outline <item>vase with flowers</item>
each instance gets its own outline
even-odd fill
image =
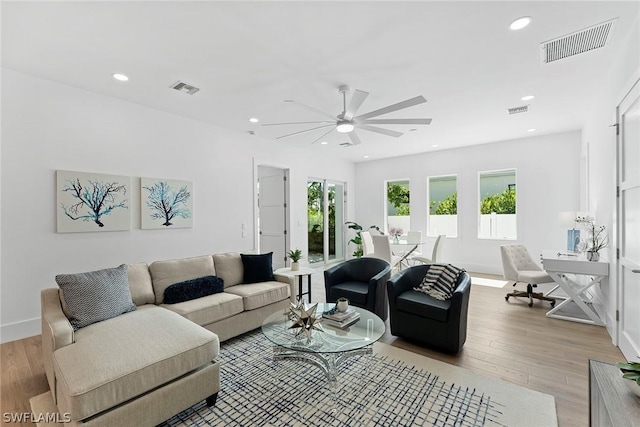
[[[398,227],[391,227],[389,230],[389,234],[392,236],[394,244],[399,242],[399,238],[404,232],[402,228]]]
[[[581,247],[586,253],[587,260],[596,262],[599,261],[600,257],[599,251],[607,246],[609,241],[608,239],[608,235],[605,230],[605,226],[601,225],[601,226],[596,225],[594,218],[589,216],[581,217],[581,216],[576,217],[576,222],[583,225],[587,231],[587,238],[582,242]]]

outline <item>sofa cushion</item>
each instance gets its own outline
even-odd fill
[[[402,311],[410,314],[443,322],[447,322],[450,307],[451,305],[451,300],[438,300],[427,294],[415,290],[411,290],[403,293],[395,299],[398,311]]]
[[[58,406],[61,413],[70,413],[71,419],[75,421],[90,417],[162,385],[213,361],[219,353],[219,340],[215,334],[174,313],[156,306],[146,305],[134,311],[107,321],[88,326],[76,332],[74,344],[63,347],[54,352],[53,360],[57,383]]]
[[[251,310],[265,306],[280,301],[289,299],[289,284],[276,281],[269,281],[260,283],[246,284],[225,289],[225,293],[235,294],[243,298],[244,310]]]
[[[59,274],[54,278],[62,291],[63,308],[74,330],[135,310],[137,306],[133,303],[127,277],[127,265],[123,264],[118,267],[76,274]]]
[[[242,259],[239,253],[224,253],[222,254],[214,254],[213,258],[216,274],[224,280],[224,287],[226,288],[240,284],[243,280],[243,275],[244,271]]]
[[[176,283],[205,276],[216,275],[212,256],[202,256],[200,257],[188,258],[175,260],[157,261],[149,265],[155,296],[155,300],[157,304],[161,304],[164,300],[164,290],[169,286]]]
[[[239,296],[223,292],[184,302],[169,305],[165,304],[160,306],[177,313],[195,323],[202,326],[227,318],[240,313],[243,311],[243,300]]]
[[[246,284],[256,283],[276,280],[273,274],[272,259],[273,252],[268,252],[270,253],[255,255],[257,254],[241,254],[241,257],[243,265],[243,283]]]
[[[164,302],[166,304],[173,304],[191,300],[218,293],[223,292],[224,288],[224,284],[222,279],[216,276],[206,276],[199,278],[193,279],[181,282],[171,285],[165,289]]]
[[[128,265],[128,271],[127,269],[129,286],[133,302],[138,306],[145,304],[153,304],[155,301],[155,295],[154,295],[152,282],[147,263],[137,263]]]

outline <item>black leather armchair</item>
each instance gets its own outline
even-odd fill
[[[383,320],[387,320],[388,312],[387,295],[385,291],[386,284],[391,274],[391,265],[383,259],[363,257],[348,260],[329,269],[324,271],[326,302],[334,302],[340,297],[346,297],[352,305],[365,309],[376,314]]]
[[[466,340],[468,307],[471,285],[470,277],[465,271],[460,274],[453,296],[449,300],[441,301],[421,292],[412,289],[419,286],[430,266],[426,265],[417,265],[405,269],[391,278],[387,284],[390,312],[390,325],[392,335],[402,337],[448,353],[457,353],[462,347]]]

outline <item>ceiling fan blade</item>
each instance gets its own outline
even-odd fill
[[[351,140],[353,144],[353,145],[357,145],[361,144],[361,141],[355,132],[356,131],[351,131],[353,132],[348,133],[348,135]]]
[[[432,119],[428,118],[421,119],[369,119],[362,122],[358,122],[356,123],[371,124],[403,124],[424,125],[428,125],[432,123]]]
[[[275,139],[279,139],[284,138],[291,136],[308,132],[318,129],[324,128],[329,126],[333,127],[336,125],[332,124],[328,124],[330,125],[325,125],[313,128],[300,131],[281,136],[275,138]]]
[[[336,116],[335,116],[305,104],[292,100],[288,100],[284,102],[290,102],[309,110],[324,116],[336,122],[337,118]]]
[[[319,137],[314,140],[311,144],[314,144],[322,139],[327,135],[332,132],[335,128],[333,128],[331,129]]]
[[[352,119],[359,108],[365,100],[368,97],[369,93],[364,91],[358,90],[356,89],[347,108],[346,108],[344,116],[344,120],[348,121]]]
[[[367,130],[373,132],[382,134],[393,137],[399,137],[403,135],[403,133],[387,129],[376,127],[361,123],[357,123],[356,126],[360,129]]]
[[[260,125],[262,126],[271,126],[286,125],[307,124],[329,123],[335,123],[335,121],[305,121],[301,122],[291,122],[271,123],[266,123]]]
[[[353,120],[360,121],[369,118],[385,114],[407,108],[413,106],[421,104],[426,102],[426,99],[422,95],[415,97],[386,107],[358,116]]]

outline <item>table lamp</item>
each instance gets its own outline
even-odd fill
[[[580,230],[576,228],[576,217],[577,213],[574,211],[564,211],[560,212],[559,219],[562,226],[569,228],[567,232],[567,250],[571,252],[579,252],[580,234]]]

